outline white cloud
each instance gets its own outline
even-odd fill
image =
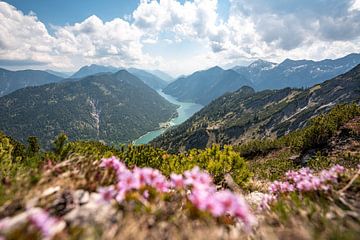
[[[284,0],[275,1],[259,0],[245,1],[247,0],[232,0],[232,6],[229,18],[224,27],[227,30],[221,32],[221,38],[216,38],[216,41],[209,37],[210,44],[215,46],[212,51],[219,51],[219,58],[226,62],[236,61],[247,58],[252,59],[261,58],[275,61],[279,61],[285,58],[303,58],[318,59],[339,57],[352,52],[358,52],[360,48],[360,12],[351,10],[352,0],[341,1],[335,0],[320,1],[310,0],[303,0],[290,4]]]
[[[25,63],[37,65],[46,64],[51,62],[55,66],[62,67],[66,60],[61,56],[54,54],[53,48],[55,40],[52,36],[49,35],[44,24],[43,25],[31,11],[29,15],[24,15],[22,12],[18,11],[12,6],[4,2],[0,2],[0,59],[3,63],[8,60],[15,65],[19,63]]]
[[[141,39],[144,33],[134,25],[120,18],[116,18],[108,22],[104,22],[96,16],[91,16],[83,21],[72,25],[54,27],[54,36],[49,34],[44,24],[37,19],[36,15],[32,12],[27,16],[12,6],[4,2],[0,2],[0,59],[2,65],[20,65],[17,63],[25,63],[29,66],[43,64],[44,68],[51,67],[66,69],[73,69],[85,64],[95,63],[119,66],[153,66],[158,65],[162,58],[156,57],[152,57],[143,53]]]
[[[360,11],[360,0],[353,0],[353,2],[350,8],[350,11]]]
[[[93,63],[120,66],[135,66],[143,68],[159,68],[171,71],[172,73],[187,72],[219,64],[223,66],[260,58],[279,62],[285,58],[301,58],[318,59],[339,57],[352,52],[358,52],[360,48],[360,0],[309,0],[295,1],[291,4],[286,0],[269,1],[265,0],[229,0],[232,5],[227,19],[222,19],[217,8],[223,1],[211,0],[194,0],[181,3],[175,0],[141,0],[137,8],[123,19],[118,18],[105,22],[95,15],[72,25],[54,27],[54,34],[49,34],[44,24],[31,11],[27,16],[9,4],[0,1],[0,65],[40,64],[61,68],[75,69],[85,64]],[[143,47],[154,45],[175,46],[182,41],[196,45],[200,44],[207,52],[200,51],[192,56],[185,59],[168,58],[171,54],[162,57],[161,51],[150,56]]]
[[[73,25],[57,28],[55,34],[57,50],[61,53],[82,56],[85,62],[94,62],[121,66],[128,65],[133,65],[150,64],[151,58],[143,53],[141,41],[142,33],[137,27],[130,24],[126,21],[119,18],[114,19],[108,22],[104,22],[96,16],[91,16],[82,22]]]
[[[183,4],[182,4],[175,0],[162,0],[158,1],[154,0],[149,1],[145,0],[140,2],[140,4],[136,10],[133,13],[134,24],[148,34],[152,34],[167,31],[175,33],[177,37],[184,38],[195,37],[206,38],[208,34],[212,34],[215,29],[218,18],[217,9],[217,0],[201,0],[187,1]]]

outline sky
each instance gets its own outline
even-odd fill
[[[179,0],[85,0],[54,0],[50,1],[38,0],[0,0],[0,66],[9,69],[49,69],[61,71],[76,71],[83,65],[97,64],[121,67],[136,67],[144,69],[159,69],[176,76],[190,73],[217,65],[227,68],[237,65],[246,65],[257,59],[280,62],[287,58],[320,60],[327,58],[337,58],[355,52],[360,52],[360,0]]]

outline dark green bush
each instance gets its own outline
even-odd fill
[[[214,145],[210,148],[207,148],[203,150],[193,149],[185,153],[181,154],[168,156],[166,160],[162,164],[160,169],[166,174],[173,172],[179,173],[197,166],[208,171],[214,178],[215,183],[219,184],[223,181],[226,174],[230,174],[234,180],[237,184],[242,185],[248,180],[251,174],[245,161],[231,146],[225,146],[222,150],[219,145]]]
[[[340,127],[350,120],[357,116],[360,116],[360,107],[356,104],[349,104],[345,105],[338,105],[334,107],[331,111],[325,114],[320,115],[310,120],[306,127],[297,131],[291,133],[283,137],[282,139],[287,147],[288,146],[300,152],[303,152],[307,150],[312,149],[320,148],[326,145],[331,137],[338,131]]]
[[[275,139],[253,140],[235,147],[244,158],[251,159],[257,156],[265,155],[275,150],[285,147],[290,147],[295,152],[301,153],[311,149],[315,149],[320,148],[326,145],[331,137],[339,130],[339,128],[347,122],[355,117],[360,116],[360,107],[356,104],[348,104],[344,105],[337,105],[329,112],[325,114],[322,114],[310,120],[304,128],[290,133],[290,134]]]

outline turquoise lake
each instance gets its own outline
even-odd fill
[[[203,106],[199,104],[187,102],[181,102],[177,100],[173,97],[162,92],[163,91],[158,91],[159,94],[163,97],[170,102],[180,106],[177,110],[178,114],[179,115],[175,118],[170,120],[170,124],[171,126],[175,126],[180,124],[187,120],[189,118],[195,113],[200,110]],[[134,142],[135,145],[146,144],[167,130],[166,128],[161,128],[163,129],[158,129],[147,133],[136,140]]]

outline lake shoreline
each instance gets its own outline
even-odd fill
[[[168,121],[159,123],[159,127],[156,129],[149,131],[142,135],[138,138],[137,139],[132,141],[132,144],[135,145],[142,145],[140,144],[136,144],[136,140],[137,141],[145,136],[150,133],[155,131],[164,130],[164,131],[171,127],[172,127],[171,122],[173,119],[177,118],[179,114],[178,114],[177,110],[176,112],[174,112]],[[163,127],[161,126],[162,124],[166,126]],[[181,107],[180,105],[177,109]]]
[[[170,128],[180,124],[184,122],[185,121],[202,108],[203,108],[203,106],[199,104],[188,102],[181,102],[174,97],[166,94],[161,91],[157,92],[168,101],[174,104],[179,106],[174,114],[176,116],[172,116],[169,120],[169,121],[162,123],[159,123],[159,127],[159,128],[153,130],[146,133],[135,140],[132,141],[132,144],[137,145],[147,144],[152,140],[159,136],[163,133]],[[167,127],[160,127],[162,126],[160,124],[163,124]]]

